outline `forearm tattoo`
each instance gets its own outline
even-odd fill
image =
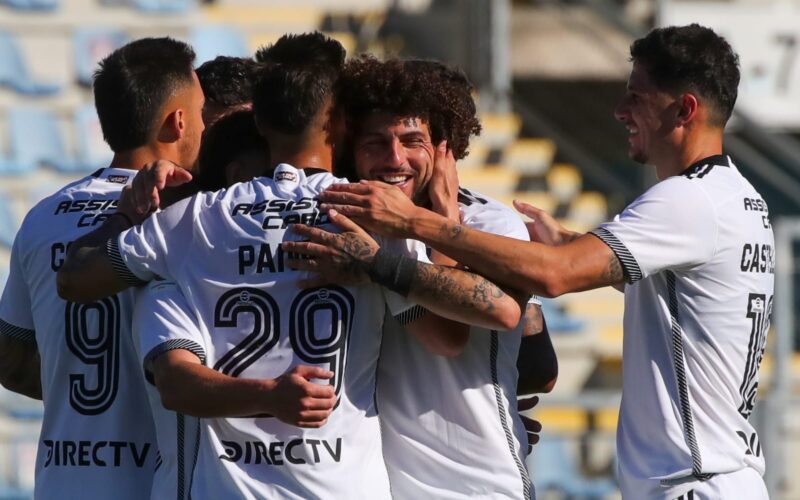
[[[462,235],[464,227],[459,224],[451,222],[447,222],[441,227],[440,231],[444,237],[454,240],[458,239]]]
[[[609,284],[616,284],[621,282],[625,280],[625,274],[622,266],[620,262],[618,257],[614,254],[612,254],[609,259],[603,276],[605,280],[607,280]]]
[[[542,332],[544,328],[543,314],[540,306],[533,304],[527,304],[524,319],[524,325],[523,336],[535,335]]]
[[[455,274],[464,272],[450,268],[421,263],[420,262],[411,288],[412,292],[420,296],[462,307],[475,308],[481,311],[492,311],[495,307],[496,302],[505,296],[503,290],[481,276],[471,273],[467,273],[466,283],[461,282],[455,278]]]

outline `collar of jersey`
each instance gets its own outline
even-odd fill
[[[717,166],[730,167],[731,162],[729,157],[726,155],[713,155],[702,159],[694,163],[688,167],[683,171],[684,174],[691,172],[705,165],[712,165]]]
[[[306,178],[316,174],[327,173],[331,173],[324,169],[314,167],[300,168],[295,167],[289,164],[281,163],[275,167],[272,171],[271,176],[276,180],[276,175],[280,172],[289,172],[297,174],[301,172],[305,175]]]
[[[91,177],[100,178],[106,178],[111,175],[130,175],[135,176],[137,172],[136,170],[113,167],[105,167],[97,170],[91,174]]]

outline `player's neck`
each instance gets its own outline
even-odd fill
[[[287,141],[270,142],[270,151],[271,163],[275,165],[283,163],[291,165],[297,168],[316,168],[331,171],[333,162],[333,154],[331,146],[323,140],[317,141],[304,141],[301,143],[294,143]]]
[[[672,176],[680,175],[688,168],[694,164],[706,158],[713,156],[722,154],[722,131],[707,130],[703,133],[688,134],[675,150],[669,159],[657,166],[658,179],[665,179]]]
[[[115,153],[109,167],[114,168],[120,168],[134,170],[139,170],[147,164],[160,160],[169,160],[178,163],[178,159],[162,151],[155,150],[146,146],[116,153]],[[186,168],[191,168],[191,166],[183,166]]]

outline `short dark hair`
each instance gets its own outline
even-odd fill
[[[258,123],[285,134],[298,135],[305,132],[327,99],[333,95],[335,85],[343,68],[345,56],[345,50],[339,42],[318,32],[298,35],[284,35],[273,45],[259,49],[254,57],[260,64],[255,79],[253,93],[253,107]]]
[[[105,140],[114,152],[130,150],[144,145],[151,139],[153,127],[160,109],[175,90],[192,82],[195,53],[188,44],[167,37],[159,38],[143,38],[129,43],[113,52],[103,60],[94,75],[94,90],[95,104]]]
[[[199,155],[199,161],[197,179],[201,190],[215,191],[227,187],[225,172],[225,167],[240,155],[251,150],[262,151],[266,156],[268,152],[267,141],[260,134],[255,124],[253,111],[248,110],[233,112],[219,119],[205,131]]]
[[[248,58],[223,56],[219,56],[214,59],[206,62],[195,69],[207,102],[223,106],[235,106],[252,102],[252,79],[256,64],[255,60]]]
[[[419,60],[401,60],[395,59],[382,62],[371,56],[365,55],[348,62],[340,80],[338,100],[347,115],[350,129],[357,131],[360,123],[371,114],[382,112],[402,117],[420,117],[428,123],[433,144],[446,140],[456,159],[464,158],[467,154],[471,134],[480,134],[481,128],[472,94],[473,87],[463,72],[437,61]]]
[[[712,109],[710,124],[723,127],[731,115],[737,98],[740,77],[738,56],[727,41],[710,29],[696,24],[686,26],[673,26],[654,29],[644,37],[633,42],[630,49],[631,61],[643,66],[659,89],[670,92],[693,92],[705,99]]]

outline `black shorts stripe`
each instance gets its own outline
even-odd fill
[[[598,228],[590,232],[590,233],[596,236],[609,246],[618,258],[624,270],[629,283],[633,283],[642,279],[643,277],[641,270],[636,260],[624,244],[611,232],[604,228]]]
[[[118,245],[117,236],[109,239],[106,245],[106,251],[113,269],[117,274],[121,278],[128,284],[132,286],[141,286],[147,283],[140,279],[134,274],[129,269],[121,255]]]
[[[514,460],[520,475],[522,486],[523,495],[525,500],[531,500],[531,481],[527,469],[518,455],[514,443],[514,439],[508,424],[502,390],[499,381],[497,364],[498,362],[498,332],[493,330],[491,333],[490,344],[490,363],[492,380],[500,422],[505,435],[508,448]]]
[[[35,330],[18,327],[0,319],[0,335],[26,343],[36,344]]]

